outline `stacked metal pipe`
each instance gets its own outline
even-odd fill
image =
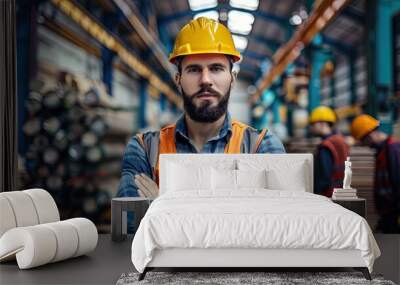
[[[26,102],[27,119],[23,128],[27,144],[27,151],[25,157],[25,167],[29,181],[27,187],[41,187],[47,189],[55,199],[64,218],[79,216],[87,217],[96,223],[106,223],[109,218],[109,201],[116,189],[103,189],[101,181],[108,177],[119,177],[122,157],[125,146],[128,129],[123,140],[107,140],[107,134],[112,132],[112,126],[118,123],[107,119],[104,103],[102,107],[101,97],[94,88],[83,93],[79,91],[76,85],[64,82],[46,91],[32,89]]]

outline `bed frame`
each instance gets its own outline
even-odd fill
[[[208,268],[212,269],[223,268],[230,268],[236,271],[244,271],[256,268],[258,269],[275,268],[341,268],[345,267],[361,271],[367,280],[371,280],[371,276],[359,250],[340,250],[318,249],[265,249],[233,248],[210,248],[206,249],[190,248],[170,248],[168,249],[159,249],[155,250],[152,261],[148,264],[143,273],[139,274],[139,280],[143,280],[147,272],[155,269],[168,268]],[[229,155],[229,159],[245,159],[264,158],[270,162],[286,160],[293,161],[305,161],[308,184],[305,191],[313,193],[313,156],[310,154],[252,154],[251,156],[247,154],[238,154],[236,155]],[[212,163],[212,161],[221,158],[222,154],[202,154],[201,156],[190,154],[162,154],[160,157],[160,193],[162,193],[167,179],[167,174],[168,162],[173,161],[178,161],[184,157],[194,163]]]
[[[362,272],[367,281],[372,279],[359,250],[338,250],[316,249],[242,249],[234,248],[218,249],[212,248],[208,249],[178,248],[172,248],[170,249],[156,250],[152,260],[145,269],[139,276],[139,280],[143,280],[147,272],[157,268],[231,268],[240,271],[244,271],[256,268],[262,269],[281,268],[339,268],[348,267]]]

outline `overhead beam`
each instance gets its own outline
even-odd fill
[[[153,31],[149,29],[143,24],[141,19],[132,3],[125,0],[114,0],[114,2],[122,12],[127,19],[131,26],[147,46],[148,49],[152,51],[159,62],[168,73],[174,83],[174,70],[172,66],[169,62],[167,56],[166,57],[167,52],[163,46],[158,39],[157,35]]]
[[[127,48],[124,45],[118,38],[107,31],[102,26],[83,10],[77,6],[70,0],[52,0],[52,3],[80,26],[84,30],[101,43],[105,47],[115,52],[120,58],[124,62],[137,73],[148,81],[153,87],[166,95],[171,102],[181,108],[182,108],[182,100],[170,86],[162,80],[143,62]]]
[[[216,10],[234,10],[249,13],[254,15],[255,17],[264,19],[264,20],[276,23],[280,26],[285,27],[288,23],[289,19],[285,17],[279,16],[275,14],[257,10],[255,11],[250,11],[245,9],[232,7],[228,4],[220,4],[215,7],[203,9],[195,11],[189,10],[178,12],[168,15],[159,17],[160,24],[167,24],[172,21],[188,16],[192,17],[196,14]]]
[[[61,37],[66,39],[73,44],[80,48],[84,50],[89,54],[94,56],[100,59],[101,55],[101,49],[87,42],[82,39],[66,26],[60,24],[55,22],[54,20],[47,17],[43,16],[44,21],[40,24]],[[120,71],[130,78],[137,78],[132,74],[132,70],[126,64],[117,62],[113,62],[113,68],[114,68]]]
[[[264,90],[270,87],[276,78],[278,78],[285,70],[287,66],[299,57],[304,47],[310,43],[316,34],[322,31],[340,12],[351,0],[342,0],[338,1],[332,0],[320,0],[313,9],[309,17],[305,22],[293,35],[291,39],[274,54],[273,59],[274,63],[271,69],[262,79],[257,88],[257,92],[252,96],[251,101],[256,102],[259,98]]]

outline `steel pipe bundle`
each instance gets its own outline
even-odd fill
[[[110,199],[117,189],[105,189],[95,182],[97,177],[119,177],[122,158],[128,136],[133,132],[133,122],[127,123],[129,115],[128,111],[116,111],[104,95],[98,93],[96,88],[91,88],[85,92],[80,92],[75,84],[68,84],[64,82],[49,90],[31,90],[28,98],[25,103],[27,118],[23,128],[28,147],[24,158],[26,171],[29,177],[29,186],[39,186],[45,188],[52,194],[60,208],[61,212],[67,215],[79,215],[91,218],[94,222],[107,216]],[[118,134],[118,139],[105,140],[106,137],[114,133]]]

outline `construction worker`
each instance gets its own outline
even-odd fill
[[[175,79],[183,98],[184,106],[184,112],[181,118],[174,124],[167,126],[156,132],[149,132],[134,136],[128,144],[124,155],[122,167],[122,176],[117,196],[134,196],[157,197],[158,193],[159,163],[159,155],[165,153],[285,153],[284,148],[280,140],[273,134],[265,129],[260,131],[230,118],[227,108],[231,89],[236,79],[236,74],[232,71],[233,63],[240,60],[240,54],[235,48],[231,34],[225,26],[218,22],[204,17],[200,17],[189,22],[178,33],[173,51],[169,57],[169,61],[177,66],[177,71]]]
[[[378,223],[376,231],[386,233],[400,233],[400,145],[400,141],[396,141],[393,137],[379,130],[379,121],[366,114],[356,116],[351,125],[351,133],[354,138],[358,140],[364,145],[374,148],[376,152],[375,177],[374,182],[374,196],[376,209],[380,217]]]
[[[349,154],[349,147],[346,143],[342,135],[335,131],[334,127],[338,118],[335,113],[331,108],[324,106],[319,106],[313,110],[310,116],[310,130],[314,135],[322,138],[322,142],[317,147],[314,159],[314,193],[331,197],[334,188],[341,188],[343,183],[344,173],[344,163]]]

